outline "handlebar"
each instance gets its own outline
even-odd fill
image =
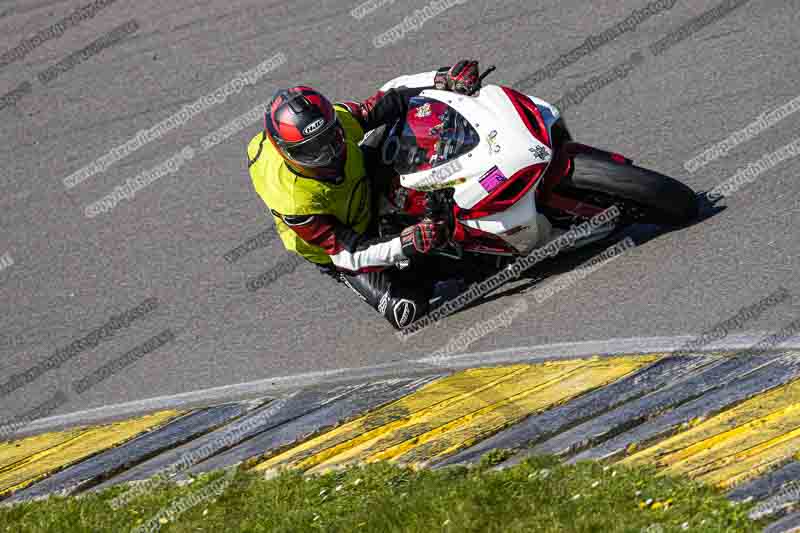
[[[467,93],[468,96],[472,96],[475,93],[481,88],[483,80],[494,71],[496,70],[496,66],[492,65],[479,77],[478,82],[469,93]]]

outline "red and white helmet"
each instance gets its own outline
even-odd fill
[[[346,146],[344,132],[331,102],[316,90],[306,86],[298,86],[278,91],[273,98],[265,114],[265,131],[276,148],[290,165],[303,176],[318,179],[332,178],[341,175],[346,157]]]

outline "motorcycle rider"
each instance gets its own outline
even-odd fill
[[[249,172],[256,191],[268,207],[286,249],[300,255],[347,285],[399,330],[428,312],[435,295],[433,286],[421,283],[410,269],[400,270],[395,266],[441,246],[448,239],[446,223],[426,219],[403,230],[398,236],[377,237],[375,191],[386,184],[380,176],[378,158],[367,150],[363,152],[358,145],[367,132],[384,125],[390,125],[406,115],[409,100],[425,89],[434,88],[468,94],[479,87],[478,61],[462,60],[453,66],[413,77],[417,86],[379,91],[363,103],[353,102],[332,103],[316,90],[303,85],[277,91],[266,110],[264,130],[249,142],[248,149]]]

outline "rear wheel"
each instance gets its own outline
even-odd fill
[[[629,216],[639,222],[673,225],[683,225],[696,218],[698,214],[697,196],[692,189],[679,181],[659,173],[630,164],[619,163],[611,159],[606,152],[599,151],[586,153],[582,152],[574,155],[574,172],[560,184],[559,188],[567,188],[563,192],[570,196],[600,196],[612,201],[621,200]]]

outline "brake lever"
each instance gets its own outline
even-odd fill
[[[483,80],[496,70],[496,66],[492,65],[482,74],[480,76],[477,82],[473,88],[467,95],[471,96],[476,93],[481,89]]]

